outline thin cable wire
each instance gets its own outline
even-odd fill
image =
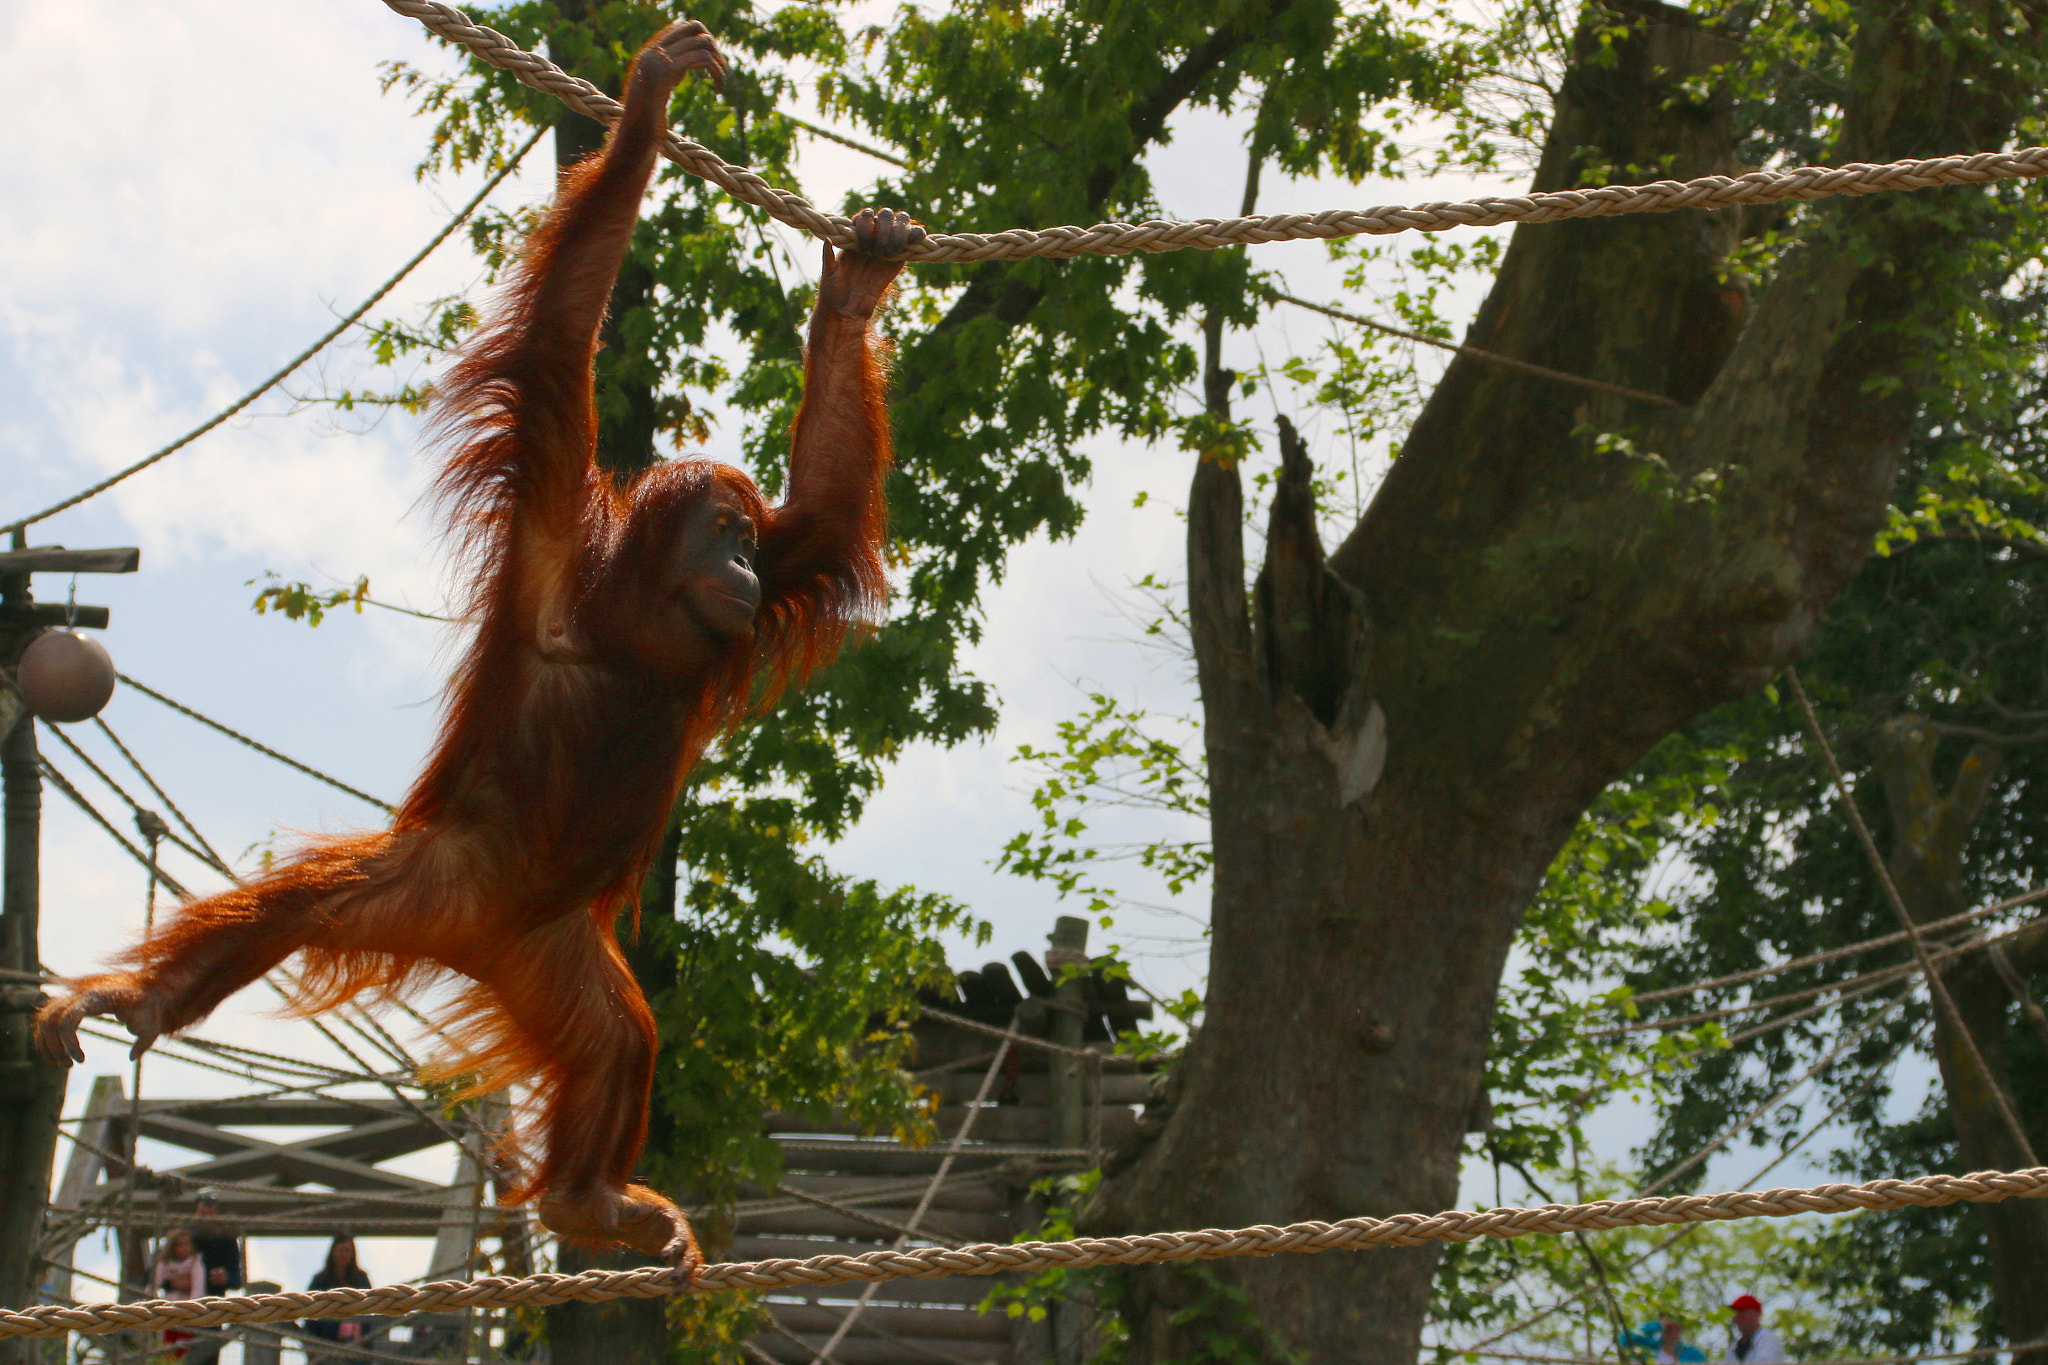
[[[92,723],[122,756],[155,796],[205,852],[208,858],[217,869],[230,876],[234,875],[226,859],[215,850],[177,804],[101,717],[95,716]]]
[[[1710,1011],[1588,1031],[1585,1037],[1613,1037],[1632,1033],[1680,1027],[1754,1012],[1818,995],[1841,992],[1839,1003],[1877,988],[1890,981],[1919,972],[1919,964],[1909,961],[1772,997]],[[1994,935],[1979,934],[1952,942],[1938,943],[1929,955],[1938,965],[1986,949],[1997,950],[1998,946],[2033,930],[2032,922]]]
[[[1621,1073],[1604,1084],[1601,1094],[1610,1093],[1630,1081],[1644,1078],[1666,1071],[1679,1064],[1712,1054],[1723,1052],[1744,1042],[1782,1030],[1794,1024],[1839,1007],[1850,1000],[1874,993],[1898,978],[1912,974],[1912,968],[1906,967],[1896,974],[1843,994],[1832,1000],[1823,1000],[1805,1008],[1730,1034],[1714,1042],[1667,1057],[1658,1058],[1634,1070]]]
[[[383,1041],[383,1049],[408,1070],[417,1072],[420,1064],[405,1047],[377,1018],[374,1012],[357,1003],[354,1008],[362,1023],[375,1032]]]
[[[237,1060],[257,1068],[283,1074],[325,1079],[334,1084],[365,1082],[381,1084],[388,1080],[409,1081],[409,1077],[369,1071],[355,1072],[330,1065],[268,1052],[221,1040],[181,1035],[176,1041]]]
[[[785,112],[780,115],[788,122],[816,136],[860,152],[874,158],[902,168],[909,168],[913,164],[907,159],[865,143],[826,127]]]
[[[1838,801],[1851,822],[1858,839],[1910,941],[1917,962],[1937,1006],[1954,1029],[2018,1149],[2030,1166],[2038,1163],[2031,1144],[2003,1087],[1999,1084],[1929,954],[1919,926],[1904,903],[1885,860],[1847,786],[1842,769],[1812,707],[1795,667],[1785,671],[1809,732],[1822,754]]]
[[[464,223],[549,129],[541,128],[533,134],[435,236],[366,299],[319,338],[266,379],[205,422],[169,444],[83,490],[26,517],[0,526],[0,533],[25,531],[28,526],[82,503],[170,456],[235,416],[352,327]]]
[[[1746,1187],[1754,1186],[1804,1147],[1852,1104],[1864,1097],[1879,1083],[1888,1068],[1896,1062],[1913,1040],[1909,1038],[1895,1047],[1889,1057],[1857,1087],[1841,1099],[1825,1114],[1742,1183]],[[1515,1335],[1545,1320],[1584,1297],[1593,1288],[1589,1284],[1468,1348],[1455,1348],[1460,1352],[1492,1345]],[[1620,1267],[1616,1276],[1625,1275],[1701,1229],[1696,1223],[1681,1229],[1656,1243]]]
[[[1676,409],[1684,406],[1668,397],[1565,372],[1497,352],[1451,341],[1395,326],[1327,305],[1316,303],[1269,287],[1262,290],[1266,297],[1385,334],[1461,355],[1483,362],[1601,393],[1655,406]]]
[[[848,1206],[893,1202],[902,1196],[917,1193],[929,1182],[921,1177],[913,1180],[880,1181],[837,1193],[837,1201]],[[733,1217],[740,1218],[795,1211],[811,1200],[809,1194],[785,1187],[780,1197],[737,1202],[729,1207]],[[991,1172],[983,1170],[949,1177],[946,1188],[988,1182]]]
[[[183,897],[189,894],[180,883],[163,871],[154,859],[136,847],[45,757],[38,757],[38,764],[45,778],[83,812],[96,822],[132,857],[145,868],[153,872],[173,893]]]
[[[2048,1044],[2048,1014],[2034,997],[2023,978],[2011,961],[2002,944],[1986,941],[1987,958],[2039,1038]]]
[[[1072,1048],[1019,1032],[1013,1027],[1007,1028],[991,1025],[929,1005],[919,1005],[920,1015],[1015,1044],[1055,1054],[1084,1059],[1098,1055],[1093,1050]]]
[[[1615,1009],[1654,1002],[1700,991],[1738,984],[1906,941],[1908,934],[1901,929],[1888,934],[1797,958],[1731,974],[1633,995],[1627,999],[1614,1002]],[[1923,932],[1937,932],[1973,922],[1981,918],[2048,898],[2048,888],[2040,888],[2025,894],[1922,925]]]
[[[146,816],[154,816],[154,812],[143,806],[59,726],[43,720],[44,728],[63,744],[110,790],[128,807],[139,822]],[[160,835],[152,836],[152,844],[158,838],[167,838],[203,864],[234,879],[231,871],[217,861],[214,855],[165,828]],[[152,868],[157,860],[152,852],[151,860]]]
[[[416,1084],[410,1076],[354,1073],[316,1063],[284,1058],[212,1039],[181,1035],[158,1040],[158,1048],[179,1047],[202,1053],[201,1057],[179,1057],[180,1062],[221,1071],[257,1085],[270,1084],[257,1072],[268,1072],[275,1078],[307,1080],[323,1085],[400,1083]],[[126,1044],[130,1041],[87,1024],[81,1030],[102,1040]],[[205,1056],[217,1056],[246,1068],[240,1072],[205,1060]],[[338,1102],[356,1102],[340,1096],[333,1096]]]
[[[1720,1009],[1587,1031],[1583,1036],[1590,1038],[1620,1037],[1635,1033],[1683,1028],[1777,1007],[1817,996],[1842,992],[1845,999],[1917,971],[1917,965],[1908,961],[1836,981],[1823,983],[1791,992]],[[1939,955],[1944,958],[1957,955],[1955,951],[1945,951]]]
[[[131,1047],[131,1085],[127,1142],[128,1160],[126,1177],[122,1183],[123,1194],[119,1230],[123,1262],[135,1246],[135,1219],[136,1171],[140,1164],[142,1092],[146,1049],[139,1044]],[[161,840],[157,831],[163,826],[160,818],[152,825],[141,820],[138,812],[138,826],[148,839],[149,849],[145,917],[142,939],[146,943],[154,930],[155,896],[159,880],[158,857]],[[137,1361],[146,1360],[149,1353],[146,1346],[137,1342]],[[144,1249],[138,1257],[138,1265],[150,1267],[148,1253]],[[144,1269],[144,1275],[151,1279],[157,1278],[153,1269]],[[148,1288],[161,1294],[162,1284],[154,1283]],[[168,1259],[170,1248],[166,1245],[162,1254]]]
[[[1008,1057],[1013,1040],[1006,1036],[984,1074],[973,1102],[964,1111],[961,1122],[934,1174],[923,1191],[903,1230],[896,1238],[891,1250],[900,1250],[911,1237],[920,1235],[916,1230],[944,1182],[979,1116]],[[824,1347],[816,1352],[817,1359],[827,1365],[837,1365],[833,1355],[872,1300],[876,1287],[875,1282],[865,1285],[855,1304],[844,1314]]]
[[[370,1107],[367,1101],[323,1094],[334,1082],[324,1080],[293,1085],[265,1085],[260,1081],[254,1082],[264,1087],[254,1092],[235,1096],[232,1102],[247,1103],[269,1099],[313,1096],[332,1099],[339,1103],[354,1104]],[[222,1103],[220,1097],[198,1097],[179,1100],[160,1100],[153,1102],[152,1113],[177,1114],[208,1108]],[[78,1125],[102,1119],[105,1115],[75,1114],[59,1118],[59,1124]]]
[[[414,1196],[382,1195],[367,1191],[309,1193],[272,1185],[207,1178],[206,1188],[260,1195],[291,1201],[299,1216],[255,1212],[246,1214],[237,1221],[254,1225],[283,1223],[294,1226],[333,1222],[332,1212],[365,1204],[436,1215],[467,1206],[469,1200],[451,1201],[443,1198],[449,1191],[437,1188]],[[60,1137],[130,1174],[130,1186],[135,1179],[183,1182],[189,1178],[154,1168],[60,1128]],[[76,1209],[82,1228],[106,1221],[95,1213],[108,1201],[106,1195]],[[150,1113],[166,1112],[153,1106]],[[388,1116],[388,1111],[376,1111],[381,1116]],[[122,1190],[124,1197],[133,1190]],[[124,1221],[130,1214],[119,1215]]]
[[[184,705],[124,674],[117,674],[121,682],[166,706],[266,756],[343,792],[390,813],[396,809],[393,805],[315,769]]]
[[[342,1021],[372,1046],[377,1048],[409,1071],[417,1071],[417,1063],[369,1015],[358,1002],[348,1002]],[[380,1079],[381,1073],[360,1058],[319,1020],[309,1020],[313,1027],[361,1068],[364,1078],[384,1085],[394,1097],[409,1107],[425,1121],[453,1139],[457,1136],[455,1130],[422,1109],[388,1080]],[[60,728],[45,721],[46,726],[113,791],[130,807],[140,825],[152,821],[161,830],[161,818],[144,808]],[[232,882],[239,884],[244,880],[215,854],[199,832],[181,812],[177,812],[179,818],[205,848],[205,853],[164,828],[161,835],[171,838],[189,853],[214,867]],[[176,807],[153,780],[129,754],[130,762],[158,794],[176,813]],[[266,974],[265,981],[287,1004],[292,997],[276,980],[273,974]],[[153,881],[162,874],[154,851],[154,835],[148,865]],[[374,1036],[356,1018],[357,1014],[377,1028]]]
[[[1636,1197],[1641,1198],[1654,1194],[1702,1163],[1728,1143],[1859,1044],[1903,1004],[1907,993],[1903,992],[1796,1077],[1711,1141],[1642,1189]]]
[[[467,1125],[460,1128],[431,1113],[402,1091],[395,1082],[379,1081],[391,1095],[425,1123],[459,1145],[464,1141]],[[360,1068],[367,1078],[376,1079],[378,1074],[317,1017],[306,1015],[303,1019]],[[265,975],[265,983],[287,1006],[293,1002],[293,995],[270,975]]]
[[[838,1213],[845,1217],[906,1238],[911,1238],[957,1249],[968,1243],[934,1233],[917,1230],[906,1224],[882,1217],[850,1204],[824,1196],[799,1190],[786,1185],[777,1185],[778,1191],[793,1201]]]

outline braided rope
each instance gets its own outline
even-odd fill
[[[769,1290],[1114,1264],[1139,1264],[1412,1245],[1815,1213],[1829,1214],[2048,1196],[2048,1166],[2023,1170],[1748,1192],[1395,1216],[1115,1238],[881,1251],[706,1266],[691,1281],[671,1268],[608,1270],[409,1285],[71,1307],[54,1304],[0,1312],[0,1337],[50,1337],[72,1332],[203,1327],[282,1320],[650,1298],[688,1291]]]
[[[1633,185],[1315,213],[1008,230],[993,234],[933,233],[906,254],[907,259],[934,262],[1116,255],[1308,239],[1327,239],[1696,208],[1706,209],[2048,175],[2048,146],[2011,151],[1837,167],[1809,167]],[[618,101],[439,0],[383,0],[387,6],[579,112],[610,125],[622,112]],[[798,195],[771,185],[755,172],[723,162],[714,152],[670,129],[661,150],[670,160],[784,223],[844,248],[854,245],[849,218],[823,213]]]
[[[116,674],[121,682],[164,705],[220,733],[253,750],[343,792],[390,813],[396,811],[394,806],[309,766],[180,703],[124,674]]]
[[[623,105],[588,82],[567,74],[543,56],[523,49],[500,32],[474,23],[464,12],[435,0],[384,0],[393,11],[417,19],[431,31],[468,50],[486,62],[512,73],[523,83],[554,96],[571,109],[610,126],[620,117]],[[849,219],[825,214],[794,193],[775,188],[755,172],[726,163],[711,150],[671,129],[662,143],[662,153],[690,173],[717,185],[736,198],[765,210],[778,220],[844,246],[853,245]]]

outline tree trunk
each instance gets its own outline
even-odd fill
[[[624,1299],[601,1303],[566,1302],[545,1308],[547,1344],[552,1365],[664,1365],[670,1354],[663,1299]],[[557,1256],[558,1270],[567,1275],[594,1268],[623,1269],[659,1264],[642,1255],[620,1251],[595,1252],[564,1243]]]
[[[1327,561],[1318,542],[1307,452],[1285,427],[1265,564],[1247,599],[1239,474],[1222,453],[1205,453],[1195,473],[1188,517],[1190,616],[1205,715],[1215,860],[1208,1006],[1155,1141],[1106,1181],[1087,1222],[1113,1232],[1434,1211],[1454,1202],[1464,1139],[1479,1096],[1499,976],[1526,904],[1591,798],[1689,716],[1760,687],[1806,644],[1818,615],[1867,555],[1912,421],[1944,290],[1957,287],[1975,203],[1968,193],[1831,202],[1754,307],[1722,269],[1741,216],[1692,212],[1520,227],[1469,338],[1477,346],[1680,400],[1676,413],[1457,358],[1362,521]],[[1414,1361],[1439,1253],[1424,1248],[1137,1270],[1124,1281],[1133,1365],[1206,1358],[1220,1332],[1274,1361]],[[1730,104],[1687,83],[1735,55],[1733,42],[1679,9],[1631,1],[1594,11],[1598,26],[1628,25],[1611,46],[1588,24],[1563,84],[1536,187],[1574,187],[1584,175],[1674,179],[1733,169]],[[1948,15],[1873,8],[1858,39],[1857,75],[1834,160],[1876,160],[2003,144],[2012,115],[1983,47],[1948,42]]]
[[[1889,870],[1911,917],[1922,924],[1966,911],[1962,864],[1971,829],[1988,795],[2002,755],[1998,748],[1976,743],[1964,757],[1947,792],[1940,791],[1933,769],[1939,737],[1924,718],[1905,715],[1881,726],[1872,743],[1873,756],[1890,808],[1894,836]],[[1966,955],[1944,971],[1948,992],[1990,1073],[1986,1076],[1945,1010],[1935,1008],[1934,1050],[1966,1170],[2009,1170],[2032,1164],[1995,1101],[1993,1086],[2012,1096],[2008,1041],[2021,1001],[2001,977],[1993,951],[2029,974],[2039,969],[2048,934],[2038,930],[2006,947]],[[1973,1206],[1985,1232],[1991,1269],[1992,1291],[2005,1341],[2026,1342],[2048,1339],[2048,1204],[2024,1200]],[[2045,1365],[2048,1350],[2017,1356],[2017,1365]]]

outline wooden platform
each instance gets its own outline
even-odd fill
[[[785,1176],[778,1188],[744,1190],[727,1259],[739,1260],[863,1253],[903,1245],[1006,1243],[1035,1233],[1045,1213],[1040,1181],[1093,1167],[1131,1131],[1153,1080],[1136,1062],[1113,1056],[1115,1032],[1150,1014],[1113,983],[1072,981],[1060,988],[1037,959],[1022,955],[959,975],[954,992],[927,1003],[985,1025],[980,1031],[924,1015],[915,1025],[911,1068],[934,1102],[932,1140],[920,1145],[860,1134],[849,1124],[768,1114],[763,1122],[783,1149]],[[190,1221],[196,1191],[217,1187],[223,1222],[246,1236],[434,1236],[434,1278],[467,1278],[479,1243],[497,1238],[508,1270],[522,1274],[529,1226],[525,1210],[502,1210],[490,1200],[474,1134],[464,1140],[454,1182],[443,1186],[383,1169],[381,1163],[451,1142],[438,1111],[388,1095],[348,1098],[309,1096],[127,1101],[119,1076],[95,1079],[46,1221],[44,1253],[62,1267],[92,1229],[127,1224],[136,1265],[144,1241]],[[811,1365],[851,1313],[853,1326],[831,1349],[833,1365],[1080,1365],[1069,1314],[1034,1323],[983,1305],[1006,1277],[964,1277],[881,1284],[855,1314],[860,1286],[774,1296],[766,1304],[775,1324],[751,1343],[774,1362]],[[195,1154],[193,1160],[144,1173],[126,1190],[117,1154],[131,1150],[131,1131]],[[982,1105],[973,1103],[1003,1042],[988,1027],[1083,1047],[1098,1059],[1084,1064],[1029,1044],[1010,1044]],[[98,1301],[112,1292],[63,1272],[51,1279],[54,1294]],[[428,1330],[418,1343],[382,1343],[396,1355],[434,1354],[449,1343]],[[947,1160],[952,1141],[971,1120],[968,1137]]]
[[[1097,989],[1082,1044],[1103,1056],[1084,1094],[1091,1101],[1082,1148],[1055,1147],[1053,1055],[1041,1049],[1014,1045],[996,1077],[988,1106],[970,1109],[1000,1039],[924,1017],[915,1027],[914,1069],[926,1074],[921,1082],[937,1099],[935,1140],[921,1148],[856,1136],[851,1126],[770,1116],[771,1130],[784,1146],[785,1189],[825,1197],[849,1207],[837,1211],[754,1188],[746,1193],[729,1259],[856,1254],[897,1246],[901,1235],[873,1221],[905,1227],[970,1111],[974,1124],[915,1231],[929,1236],[900,1239],[905,1246],[927,1246],[939,1241],[1008,1243],[1038,1229],[1045,1203],[1031,1188],[1049,1176],[1092,1168],[1132,1130],[1153,1078],[1128,1059],[1110,1056],[1111,1032],[1150,1012],[1122,1004],[1122,992]],[[1064,1365],[1058,1322],[1011,1318],[1000,1306],[982,1312],[991,1292],[1009,1276],[890,1281],[879,1285],[830,1354],[835,1365]],[[753,1346],[783,1365],[812,1365],[859,1300],[861,1285],[769,1298],[775,1328],[755,1336]],[[963,975],[959,999],[932,1003],[994,1026],[1007,1026],[1026,998],[1049,999],[1052,987],[1043,970],[1025,971],[1023,990],[1002,963]]]

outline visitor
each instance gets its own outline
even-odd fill
[[[1731,1340],[1721,1360],[1736,1365],[1780,1365],[1787,1360],[1782,1341],[1777,1332],[1762,1325],[1763,1305],[1755,1296],[1744,1294],[1735,1299],[1729,1306],[1733,1312]]]
[[[213,1189],[202,1189],[195,1198],[194,1221],[195,1244],[207,1267],[207,1287],[210,1294],[222,1294],[241,1289],[245,1286],[241,1245],[233,1227],[221,1219],[218,1194]]]
[[[1656,1337],[1652,1358],[1659,1365],[1706,1365],[1707,1357],[1702,1349],[1684,1341],[1685,1320],[1675,1312],[1667,1310],[1661,1313],[1657,1322],[1645,1325],[1655,1329]]]
[[[1703,1350],[1684,1341],[1684,1320],[1679,1314],[1666,1310],[1656,1319],[1646,1322],[1634,1331],[1622,1335],[1620,1339],[1626,1357],[1661,1365],[1706,1365],[1707,1357]]]
[[[188,1229],[171,1230],[160,1247],[149,1275],[149,1290],[155,1297],[171,1300],[185,1300],[203,1297],[205,1293],[205,1264]],[[173,1359],[182,1359],[188,1350],[182,1343],[192,1340],[194,1333],[169,1328],[161,1336]]]
[[[193,1241],[206,1267],[206,1295],[229,1294],[245,1287],[241,1244],[233,1229],[220,1218],[218,1194],[212,1189],[201,1189],[195,1197]],[[187,1365],[210,1365],[220,1354],[228,1339],[224,1335],[210,1334],[195,1339],[188,1349]]]
[[[323,1266],[312,1278],[308,1286],[311,1291],[348,1287],[370,1288],[371,1282],[357,1261],[353,1235],[341,1234],[333,1238]],[[308,1334],[330,1341],[354,1343],[362,1336],[362,1323],[355,1319],[316,1318],[303,1321],[300,1326]],[[308,1356],[312,1358],[317,1348],[308,1345]]]

